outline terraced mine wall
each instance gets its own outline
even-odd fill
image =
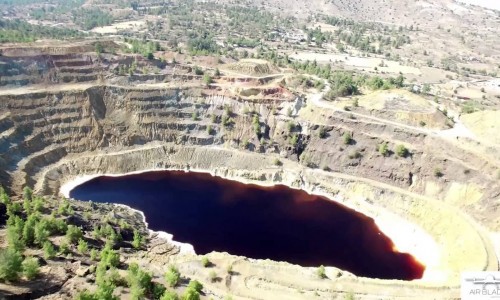
[[[0,118],[0,126],[3,130],[0,141],[3,169],[11,172],[17,169],[34,169],[55,162],[69,153],[79,153],[107,148],[114,149],[139,146],[153,141],[183,145],[219,146],[226,145],[242,149],[243,140],[249,140],[249,151],[275,154],[296,161],[302,158],[301,162],[309,166],[381,181],[419,193],[446,199],[453,193],[458,193],[455,201],[465,204],[488,204],[500,191],[494,175],[496,166],[484,159],[455,149],[436,137],[386,125],[355,120],[332,114],[324,124],[327,132],[327,138],[318,137],[319,125],[307,121],[295,120],[291,133],[288,127],[289,118],[284,111],[295,103],[284,101],[275,101],[271,103],[258,103],[241,101],[236,98],[214,94],[208,95],[199,88],[140,88],[101,85],[87,88],[11,95],[0,95],[2,114]],[[384,157],[377,152],[378,145],[387,140],[400,142],[409,148],[411,154],[405,158],[394,156]],[[252,116],[243,113],[246,107],[260,113],[261,136],[256,135],[252,123]],[[231,111],[232,126],[224,126],[221,121],[227,108]],[[342,137],[345,132],[352,133],[354,145],[345,145]],[[436,178],[434,172],[435,167],[440,167],[444,176]],[[498,228],[498,217],[490,219],[491,227]],[[295,133],[298,137],[297,145],[291,145],[291,137]],[[359,151],[359,157],[352,158],[353,151]],[[390,142],[389,147],[394,148],[397,142]],[[214,132],[208,134],[209,125]],[[466,188],[467,194],[459,193]],[[199,117],[193,119],[194,111]],[[476,217],[481,218],[482,211]]]

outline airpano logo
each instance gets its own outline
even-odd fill
[[[493,299],[500,300],[500,272],[463,272],[461,279],[461,300],[487,300]]]

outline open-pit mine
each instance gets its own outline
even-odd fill
[[[317,32],[304,42],[296,30],[285,34],[276,28],[266,40],[270,55],[262,54],[263,44],[237,58],[227,52],[211,55],[204,52],[189,55],[182,43],[173,48],[156,35],[157,49],[143,55],[133,51],[142,45],[123,34],[145,34],[146,28],[168,26],[148,14],[159,5],[134,3],[132,15],[87,36],[68,41],[53,40],[27,43],[0,43],[0,251],[0,277],[0,299],[278,299],[459,299],[462,271],[499,271],[500,239],[500,82],[492,76],[473,81],[427,63],[412,63],[386,55],[373,66],[368,65],[379,54],[363,55],[345,40],[330,48],[319,44]],[[247,47],[248,41],[216,42],[220,49]],[[299,36],[295,49],[279,47],[280,34],[289,43]],[[329,20],[332,32],[347,25]],[[172,30],[184,21],[178,17],[169,25]],[[410,47],[406,38],[395,49]],[[417,37],[405,26],[400,32]],[[74,13],[74,26],[78,25],[80,15]],[[433,76],[436,81],[420,83]],[[217,16],[209,22],[223,22]],[[5,14],[21,14],[18,9]]]

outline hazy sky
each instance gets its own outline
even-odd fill
[[[464,3],[468,3],[477,5],[481,6],[498,10],[500,10],[500,0],[457,0]]]

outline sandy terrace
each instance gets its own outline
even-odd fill
[[[144,25],[146,24],[145,20],[139,20],[137,21],[131,21],[115,23],[109,26],[97,27],[91,30],[93,32],[103,34],[112,34],[116,33],[121,30],[135,31],[139,31],[144,29]]]
[[[387,60],[380,58],[374,58],[354,57],[347,54],[325,54],[309,52],[299,52],[296,54],[289,55],[293,59],[304,61],[308,60],[313,61],[315,60],[319,63],[331,63],[339,61],[345,64],[345,65],[360,69],[373,69],[377,67],[379,71],[390,73],[398,73],[400,72],[404,74],[420,75],[421,71],[417,68],[409,66],[403,66],[398,62]],[[380,65],[383,60],[385,67],[380,67]]]

